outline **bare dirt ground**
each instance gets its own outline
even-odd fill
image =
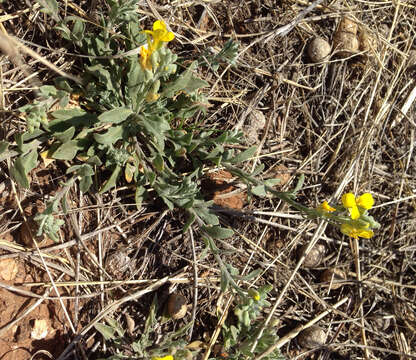
[[[328,336],[325,345],[307,350],[294,338],[281,347],[282,354],[290,359],[416,359],[416,172],[415,149],[416,4],[411,1],[324,1],[288,32],[280,31],[311,3],[304,1],[274,1],[270,0],[231,1],[138,1],[144,29],[160,17],[168,24],[177,37],[169,46],[179,55],[193,60],[206,51],[218,51],[229,38],[238,41],[240,54],[234,66],[221,65],[217,73],[203,67],[198,74],[211,85],[205,90],[211,105],[204,123],[218,129],[242,129],[248,141],[242,148],[254,143],[259,146],[256,158],[245,164],[247,171],[262,161],[267,167],[263,179],[274,177],[282,179],[280,189],[290,189],[299,175],[304,173],[306,180],[298,198],[312,208],[347,191],[359,194],[371,191],[376,201],[372,214],[382,225],[373,238],[359,240],[359,252],[353,252],[352,243],[335,228],[302,218],[288,206],[274,199],[246,199],[246,195],[227,173],[210,172],[206,194],[219,206],[239,212],[225,212],[221,221],[236,230],[234,238],[217,244],[226,254],[224,260],[245,273],[258,268],[264,270],[254,285],[273,284],[270,303],[276,304],[273,315],[279,335],[283,338],[298,325],[306,323],[346,297],[347,301],[318,322]],[[70,215],[61,217],[66,221],[60,245],[44,238],[37,239],[41,250],[37,250],[27,230],[34,215],[43,209],[44,199],[54,195],[65,175],[65,169],[55,164],[33,169],[31,190],[24,190],[12,184],[8,168],[11,159],[1,159],[0,172],[0,359],[40,359],[57,358],[73,343],[77,333],[82,335],[66,358],[83,359],[98,358],[108,351],[92,325],[95,319],[109,304],[145,289],[152,289],[138,301],[119,302],[113,315],[125,325],[127,313],[138,324],[143,322],[155,292],[162,304],[174,288],[194,304],[194,269],[198,273],[196,311],[191,304],[185,318],[170,326],[176,327],[196,318],[191,340],[200,340],[213,350],[212,339],[230,295],[220,293],[219,273],[213,256],[200,257],[206,247],[195,234],[196,266],[193,257],[190,237],[181,231],[185,219],[183,214],[170,212],[161,204],[148,204],[140,212],[132,205],[131,194],[122,187],[106,195],[71,193]],[[39,61],[41,56],[63,71],[77,74],[78,60],[53,28],[53,24],[31,1],[6,1],[0,5],[0,32],[17,37],[40,56],[22,55],[20,65],[6,49],[2,48],[0,101],[1,111],[0,140],[12,141],[14,134],[26,126],[17,108],[33,100],[36,86],[50,83],[56,74]],[[356,23],[361,33],[371,38],[371,47],[341,57],[333,47],[331,58],[313,64],[307,54],[307,46],[313,37],[319,36],[331,43],[341,18],[348,16]],[[60,11],[94,20],[106,8],[103,1],[60,1]],[[321,261],[310,268],[296,268],[300,247],[316,239],[325,247]],[[321,275],[329,268],[341,269],[345,275],[338,286],[331,286]],[[47,335],[40,341],[32,335],[37,320],[46,320]],[[127,267],[111,266],[114,253],[126,254]],[[58,292],[49,286],[52,280],[57,284]],[[111,275],[105,278],[100,268]]]

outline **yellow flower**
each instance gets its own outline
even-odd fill
[[[160,48],[163,44],[163,42],[168,42],[172,41],[175,37],[173,33],[168,31],[165,24],[162,21],[158,20],[154,22],[153,26],[153,30],[144,30],[144,34],[146,32],[149,49],[152,52]]]
[[[151,360],[174,360],[173,356],[171,355],[166,355],[168,356],[160,357],[152,357]]]
[[[369,211],[374,204],[374,200],[371,194],[370,193],[366,193],[357,198],[351,193],[347,193],[342,196],[342,200],[343,206],[348,209],[349,209],[350,215],[353,220],[358,219],[360,216],[360,212],[358,208],[359,207]]]
[[[149,92],[146,97],[146,101],[149,102],[153,102],[158,100],[160,96],[160,94]]]
[[[322,210],[325,212],[332,212],[336,211],[336,209],[330,206],[328,202],[326,201],[324,201],[319,207],[319,208],[317,209]]]
[[[152,65],[150,59],[150,57],[151,53],[149,49],[144,46],[143,45],[140,49],[140,54],[141,58],[140,59],[140,63],[143,68],[147,70],[151,70],[152,69]]]
[[[253,300],[258,301],[260,300],[260,295],[258,291],[254,289],[249,289],[248,292],[248,294]]]
[[[165,24],[162,21],[156,20],[153,25],[153,30],[146,30],[142,31],[147,34],[147,45],[140,48],[140,57],[141,55],[140,63],[143,68],[147,70],[152,70],[152,65],[150,59],[150,57],[154,51],[158,50],[162,46],[164,42],[172,41],[175,37],[173,33],[168,31]]]
[[[358,239],[358,237],[366,238],[367,239],[371,238],[374,234],[372,230],[370,230],[363,228],[357,228],[349,224],[342,224],[341,227],[341,232],[346,235],[356,239]],[[369,226],[367,223],[367,227]]]
[[[374,204],[374,200],[371,194],[369,193],[364,193],[364,194],[360,196],[357,200],[357,205],[367,210],[371,209]]]

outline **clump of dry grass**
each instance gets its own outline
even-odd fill
[[[237,235],[231,240],[217,245],[231,253],[224,259],[245,274],[258,267],[264,271],[252,284],[273,284],[272,311],[263,318],[274,320],[283,339],[277,345],[288,358],[342,358],[414,358],[416,318],[414,253],[416,167],[414,153],[416,111],[414,69],[409,55],[416,47],[416,8],[410,3],[392,2],[380,3],[336,1],[319,5],[288,33],[279,35],[279,30],[308,5],[303,1],[277,2],[255,0],[246,2],[144,2],[139,6],[144,25],[162,18],[177,35],[176,51],[195,59],[207,50],[218,51],[226,40],[233,38],[240,43],[241,52],[236,65],[213,72],[206,68],[200,74],[211,86],[209,93],[211,106],[207,117],[199,120],[217,129],[247,128],[250,112],[261,111],[267,119],[260,134],[258,156],[246,166],[249,170],[261,161],[271,170],[283,164],[292,178],[305,173],[307,183],[299,197],[313,207],[325,199],[338,198],[342,192],[372,192],[377,200],[373,214],[383,226],[374,238],[352,244],[336,230],[300,217],[284,204],[272,199],[253,199],[239,215],[224,214],[222,221],[236,229]],[[181,232],[184,219],[152,204],[135,211],[127,188],[118,188],[106,196],[71,193],[73,213],[66,218],[65,243],[34,250],[2,240],[3,258],[19,256],[48,276],[33,283],[6,287],[12,292],[38,298],[46,286],[54,285],[46,301],[58,303],[65,311],[63,331],[68,333],[68,348],[58,359],[68,358],[76,345],[80,358],[92,358],[95,350],[104,349],[100,339],[92,330],[95,323],[110,314],[120,318],[125,312],[139,323],[145,315],[155,292],[164,300],[173,287],[181,289],[193,305],[185,321],[196,320],[189,338],[201,340],[208,344],[203,358],[207,359],[215,344],[221,343],[220,328],[232,306],[232,297],[219,291],[219,273],[211,256],[200,258],[205,246],[196,233],[193,238]],[[57,70],[76,76],[78,57],[54,31],[38,7],[10,2],[4,6],[0,26],[1,33],[11,35],[36,54],[13,47],[2,38],[1,102],[3,118],[0,139],[11,139],[24,125],[16,109],[33,99],[37,86],[51,81]],[[65,172],[57,166],[35,170],[32,175],[36,186],[29,192],[12,187],[6,161],[2,161],[0,177],[4,187],[0,201],[0,234],[18,234],[25,219],[40,210],[32,204],[53,194]],[[346,59],[333,57],[321,64],[310,63],[305,50],[309,39],[317,35],[330,41],[342,16],[350,17],[375,40],[375,47]],[[329,338],[324,348],[304,350],[292,339],[307,324],[312,325],[317,319]],[[305,244],[318,242],[325,245],[326,253],[322,263],[313,269],[302,268],[297,256],[298,248]],[[94,22],[106,2],[76,3],[69,1],[61,10]],[[340,268],[348,275],[342,286],[336,289],[320,282],[320,275],[326,268]],[[131,264],[127,273],[115,276],[108,267],[111,253],[124,252]]]

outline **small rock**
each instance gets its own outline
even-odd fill
[[[327,283],[331,283],[332,280],[331,289],[337,289],[342,286],[343,286],[342,281],[346,280],[347,276],[346,276],[345,272],[340,269],[336,268],[329,268],[331,269],[326,269],[321,275],[321,281]]]
[[[235,186],[231,185],[233,175],[229,172],[222,170],[221,170],[207,174],[207,180],[204,181],[203,186],[208,193],[215,204],[222,207],[240,210],[242,209],[246,201],[246,195],[244,192],[236,191],[238,190]]]
[[[249,145],[257,144],[259,140],[259,136],[262,132],[264,128],[266,123],[266,119],[264,113],[258,110],[253,109],[248,116],[247,120],[247,124],[245,127],[245,132],[246,140]]]
[[[299,345],[304,348],[309,349],[311,349],[325,345],[326,341],[326,336],[327,338],[325,331],[321,328],[318,326],[314,325],[304,330],[298,335],[298,336],[297,340]]]
[[[124,314],[126,321],[127,329],[129,334],[132,335],[134,333],[135,323],[134,319],[129,315],[127,314],[128,313]]]
[[[337,32],[346,32],[356,35],[358,30],[358,24],[353,20],[347,17],[343,17],[340,21],[337,30]]]
[[[130,267],[132,264],[130,257],[123,251],[117,251],[108,256],[106,270],[117,279],[121,279],[126,277],[126,275],[129,271]]]
[[[177,320],[183,318],[186,314],[187,310],[187,306],[186,299],[183,295],[177,294],[171,294],[168,299],[167,308],[168,315],[173,319]]]
[[[349,32],[339,31],[335,33],[333,40],[334,49],[337,55],[341,57],[347,57],[352,55],[358,52],[359,48],[359,42],[356,35]]]
[[[308,51],[308,55],[311,61],[315,63],[321,62],[327,59],[331,51],[331,47],[329,43],[325,40],[323,38],[317,37],[316,37],[309,43],[307,51]]]
[[[273,177],[276,179],[279,179],[280,181],[276,186],[280,187],[286,185],[289,181],[291,177],[291,173],[287,167],[285,165],[281,164],[282,165],[279,165],[271,171],[273,173]]]
[[[35,340],[41,340],[45,338],[48,334],[48,327],[47,320],[44,319],[38,320],[37,319],[34,321],[34,325],[31,332],[31,338]]]
[[[4,259],[0,260],[0,276],[3,280],[8,281],[13,281],[15,278],[18,272],[18,265],[15,259],[14,258],[10,258],[8,259]]]
[[[325,245],[318,243],[313,247],[307,255],[303,263],[302,264],[303,267],[310,268],[315,268],[319,266],[322,262],[325,256],[326,250],[326,249]],[[308,246],[308,243],[300,248],[298,253],[299,257],[299,259],[303,256]]]
[[[370,54],[373,54],[377,49],[377,42],[375,38],[368,34],[368,32],[363,29],[360,32],[358,40],[359,40],[359,50],[362,51],[366,51]]]

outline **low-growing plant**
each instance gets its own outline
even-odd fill
[[[110,360],[133,359],[172,360],[186,360],[193,359],[193,357],[198,351],[185,340],[186,334],[192,324],[189,323],[178,330],[165,333],[158,342],[156,329],[163,323],[163,317],[157,318],[158,307],[156,296],[151,305],[141,334],[137,336],[128,335],[127,332],[120,322],[110,317],[105,318],[106,323],[99,323],[95,324],[96,330],[100,332],[112,350],[114,354],[101,360]]]
[[[235,62],[238,44],[230,42],[216,56],[202,55],[199,62],[180,58],[165,46],[175,38],[162,21],[154,22],[152,30],[140,29],[136,0],[108,0],[109,12],[100,18],[100,23],[93,26],[78,16],[60,17],[56,0],[41,0],[42,9],[56,21],[56,29],[81,52],[79,82],[57,77],[52,85],[42,86],[35,101],[20,108],[28,130],[15,134],[15,143],[0,142],[0,153],[18,154],[10,169],[11,176],[24,188],[30,188],[29,173],[38,166],[41,158],[47,163],[58,161],[65,164],[68,178],[62,187],[48,203],[45,211],[36,215],[35,220],[38,224],[38,235],[45,233],[55,241],[59,240],[59,229],[65,222],[56,216],[60,211],[65,214],[69,211],[67,197],[70,189],[77,184],[81,192],[95,191],[104,194],[124,182],[134,194],[136,206],[140,208],[143,202],[161,199],[170,210],[178,208],[187,213],[188,221],[182,226],[185,232],[196,220],[207,246],[214,255],[221,269],[221,287],[224,291],[230,286],[241,295],[247,293],[237,285],[238,271],[222,260],[214,239],[225,239],[234,234],[232,230],[220,226],[218,216],[212,208],[213,202],[204,199],[201,182],[205,169],[211,167],[223,167],[247,185],[248,196],[274,196],[288,203],[309,218],[320,218],[339,226],[342,232],[351,237],[371,237],[379,224],[367,213],[374,201],[369,193],[355,199],[354,194],[346,194],[341,205],[332,207],[326,202],[316,208],[309,208],[296,201],[296,196],[303,183],[303,176],[292,191],[280,192],[272,187],[279,181],[275,179],[262,181],[258,179],[264,168],[262,163],[250,174],[236,166],[254,156],[256,148],[252,147],[238,153],[227,145],[242,142],[242,133],[209,128],[191,119],[197,112],[206,112],[207,100],[200,89],[209,85],[194,74],[199,65],[211,63],[210,68],[215,71],[221,61]]]
[[[225,358],[231,360],[235,360],[252,359],[261,354],[279,339],[273,326],[269,326],[262,330],[260,338],[258,338],[260,332],[263,327],[263,321],[259,316],[262,311],[266,311],[271,304],[266,300],[268,294],[272,289],[271,285],[261,287],[257,290],[253,289],[249,290],[247,296],[243,296],[239,297],[239,302],[234,308],[233,317],[229,316],[230,320],[223,325],[222,332],[223,344],[219,353],[216,357],[209,359],[214,360],[221,360]],[[278,349],[263,358],[267,360],[285,360]],[[255,349],[251,351],[254,343],[256,344]]]
[[[39,0],[43,12],[48,13],[56,24],[55,28],[80,53],[78,81],[57,77],[53,84],[42,86],[37,99],[19,109],[26,122],[26,131],[16,134],[14,143],[0,141],[0,156],[16,156],[9,172],[21,187],[30,188],[30,172],[37,167],[42,158],[46,163],[59,162],[65,166],[67,178],[62,187],[48,203],[45,211],[36,215],[35,220],[39,226],[38,235],[44,233],[56,241],[60,240],[59,229],[65,222],[56,215],[61,212],[65,214],[70,210],[67,199],[70,188],[77,185],[82,193],[91,192],[107,193],[123,183],[131,190],[138,208],[157,199],[161,199],[169,210],[180,209],[188,215],[182,231],[186,231],[196,222],[208,248],[216,259],[221,271],[221,290],[233,289],[240,297],[241,302],[234,311],[238,322],[224,327],[224,346],[235,360],[248,355],[249,343],[254,339],[259,325],[256,318],[260,310],[268,304],[265,298],[269,288],[245,291],[238,284],[238,280],[247,280],[259,274],[257,270],[241,278],[237,269],[223,261],[215,240],[228,238],[233,234],[232,230],[220,226],[219,216],[212,208],[213,202],[204,198],[200,182],[207,167],[224,167],[247,186],[248,196],[274,196],[290,204],[306,217],[325,220],[339,227],[343,233],[353,238],[373,236],[373,232],[379,225],[368,213],[375,202],[369,193],[356,198],[352,193],[345,194],[340,205],[331,205],[325,202],[316,208],[309,208],[295,200],[303,182],[302,176],[292,191],[280,192],[273,187],[278,180],[258,180],[265,166],[260,165],[250,174],[237,166],[255,155],[255,146],[237,153],[230,145],[242,142],[243,133],[210,128],[194,118],[207,110],[208,102],[202,91],[209,84],[195,75],[198,66],[207,66],[208,71],[216,71],[222,61],[234,63],[237,53],[237,42],[226,42],[224,49],[215,55],[205,54],[195,61],[179,57],[166,46],[176,37],[161,20],[155,21],[151,30],[143,30],[140,26],[136,0],[107,0],[109,11],[95,24],[76,16],[61,18],[56,0]],[[109,323],[115,331],[105,334],[104,325],[96,328],[119,346],[124,334],[115,323]],[[276,336],[273,329],[266,329],[258,341],[257,351],[262,351]],[[140,354],[145,352],[147,334],[132,347]],[[159,347],[162,351],[154,356],[163,358],[164,347]],[[153,325],[149,325],[144,334],[148,333]],[[177,338],[181,333],[166,339]]]

